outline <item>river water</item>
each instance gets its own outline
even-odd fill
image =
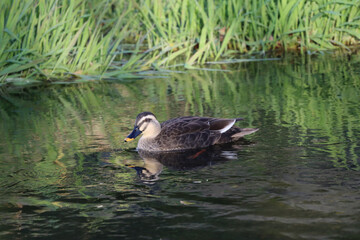
[[[312,57],[208,66],[212,70],[165,71],[161,74],[145,73],[137,79],[35,87],[23,89],[14,87],[1,92],[0,109],[0,239],[360,239],[360,58],[328,55]],[[238,125],[242,127],[259,127],[259,131],[236,143],[204,149],[201,154],[191,153],[153,155],[136,151],[136,141],[124,144],[123,140],[132,129],[136,115],[143,111],[152,111],[161,122],[176,116],[190,115],[220,117],[245,117]]]

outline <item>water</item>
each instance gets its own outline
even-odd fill
[[[29,89],[11,89],[12,93],[2,93],[0,108],[1,121],[0,128],[0,239],[248,239],[360,239],[360,84],[359,59],[329,56],[322,57],[229,65],[214,66],[218,71],[188,71],[184,73],[165,74],[161,78],[105,83],[93,83],[62,86],[36,87]],[[192,160],[196,153],[156,155],[135,152],[136,143],[123,144],[123,140],[131,130],[137,113],[147,110],[154,112],[161,121],[181,115],[196,115],[220,117],[245,117],[240,126],[261,128],[258,132],[237,143],[207,149]]]

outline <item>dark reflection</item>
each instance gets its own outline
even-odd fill
[[[159,176],[163,170],[164,166],[169,169],[179,171],[192,170],[225,162],[229,160],[237,159],[237,153],[241,146],[246,144],[248,145],[253,143],[245,140],[242,140],[233,144],[220,145],[202,149],[197,149],[184,151],[168,152],[149,152],[141,150],[138,151],[140,157],[142,158],[143,162],[142,166],[138,166],[129,164],[128,166],[134,169],[143,183],[152,184],[159,180]]]

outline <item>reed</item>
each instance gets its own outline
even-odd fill
[[[131,1],[105,0],[61,0],[1,0],[0,5],[0,84],[11,82],[15,84],[28,84],[43,80],[47,81],[64,80],[88,81],[104,78],[122,78],[135,77],[131,73],[147,70],[159,70],[172,66],[176,63],[186,68],[193,68],[193,65],[226,59],[230,62],[241,54],[257,54],[274,53],[282,55],[290,50],[302,53],[311,53],[335,49],[344,49],[351,53],[351,46],[359,45],[360,33],[360,0],[349,1],[318,0],[314,1],[300,0],[258,1],[238,0],[155,0],[135,0]]]
[[[111,3],[107,1],[83,1],[77,0],[73,1],[41,0],[37,1],[29,0],[20,0],[10,1],[6,0],[0,2],[0,47],[0,76],[7,76],[2,82],[26,79],[26,82],[31,82],[40,76],[45,80],[71,78],[75,76],[80,77],[84,75],[100,75],[108,69],[121,42],[127,35],[126,30],[130,24],[126,22],[127,13],[114,19],[106,18],[107,12],[111,11]]]

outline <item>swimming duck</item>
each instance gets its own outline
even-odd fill
[[[233,125],[238,121],[243,119],[241,118],[226,119],[220,118],[202,117],[190,116],[174,118],[166,121],[160,124],[153,113],[149,112],[143,112],[137,115],[133,131],[125,139],[125,143],[134,140],[138,135],[143,134],[138,143],[137,148],[138,150],[158,152],[184,150],[201,148],[205,148],[212,145],[233,142],[246,135],[256,132],[258,128],[240,128]]]

